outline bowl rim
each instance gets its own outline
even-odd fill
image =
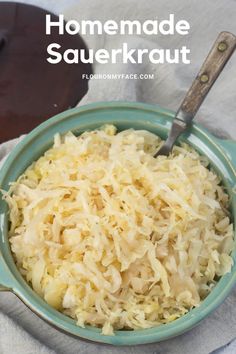
[[[33,296],[37,296],[26,283],[29,289],[19,284],[18,280],[14,279],[13,292],[35,313],[48,322],[62,330],[73,335],[93,341],[110,344],[121,345],[132,345],[150,343],[167,339],[181,334],[195,326],[221,303],[229,293],[236,282],[236,267],[234,271],[222,277],[222,279],[226,277],[228,278],[227,286],[224,287],[222,293],[214,299],[209,298],[213,292],[203,301],[199,308],[195,308],[179,319],[167,324],[152,328],[147,330],[125,331],[117,331],[115,336],[104,336],[100,334],[98,329],[94,329],[87,325],[84,329],[74,325],[69,326],[65,326],[61,317],[68,317],[52,309],[48,304],[49,311],[45,303],[41,298],[35,302]],[[62,112],[48,120],[38,126],[23,139],[12,152],[1,169],[0,174],[0,184],[5,170],[6,172],[19,154],[19,150],[24,148],[31,143],[33,139],[50,127],[61,122],[71,116],[79,114],[83,112],[96,111],[100,109],[122,108],[155,112],[167,117],[172,120],[174,116],[174,112],[156,105],[152,105],[143,103],[117,101],[113,102],[102,102],[89,104],[84,106],[78,107]],[[217,150],[224,157],[234,174],[235,171],[227,156],[219,145],[217,139],[212,136],[207,130],[194,123],[194,128],[204,136]],[[202,304],[208,299],[208,306],[203,310]],[[5,266],[8,267],[4,257],[0,257],[5,262]],[[49,312],[55,312],[53,318]],[[61,322],[56,322],[59,316]],[[43,306],[39,303],[42,300]],[[180,321],[185,318],[187,321]],[[200,307],[202,311],[198,313]],[[220,281],[215,288],[219,285]]]

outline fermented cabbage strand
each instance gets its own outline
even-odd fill
[[[175,320],[200,304],[214,286],[218,278],[231,270],[232,260],[230,255],[233,245],[233,228],[228,215],[228,196],[220,185],[220,178],[207,168],[207,162],[188,146],[175,147],[171,156],[152,157],[162,140],[147,131],[128,130],[117,133],[115,126],[107,125],[98,130],[86,132],[78,137],[69,132],[64,136],[56,135],[53,147],[29,167],[4,196],[10,207],[10,244],[20,271],[36,292],[55,308],[76,319],[78,326],[88,325],[101,327],[104,335],[113,334],[114,329],[136,329],[147,328]]]

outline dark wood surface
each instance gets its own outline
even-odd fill
[[[46,59],[48,57],[47,50],[47,46],[51,43],[55,42],[60,44],[63,51],[69,48],[85,48],[85,44],[79,36],[59,35],[58,30],[54,29],[52,35],[46,36],[45,31],[46,11],[37,7],[28,5],[5,2],[0,2],[0,142],[2,142],[18,136],[31,130],[41,122],[58,113],[76,105],[86,93],[88,89],[88,81],[80,77],[85,73],[91,74],[92,70],[90,64],[67,64],[63,61],[55,65],[48,63]],[[58,19],[54,14],[52,20]]]

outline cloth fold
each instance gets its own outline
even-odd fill
[[[121,100],[130,101],[141,101],[161,105],[176,111],[180,103],[217,35],[221,30],[227,30],[236,33],[236,5],[235,0],[228,0],[224,3],[220,0],[191,1],[167,0],[101,0],[34,0],[18,0],[18,1],[43,7],[55,13],[64,13],[67,19],[75,19],[79,21],[85,19],[105,21],[111,19],[118,21],[122,19],[137,20],[156,19],[166,19],[170,13],[174,13],[177,19],[185,19],[189,22],[191,27],[190,34],[186,36],[132,36],[85,36],[84,38],[90,49],[104,48],[108,49],[119,48],[122,42],[127,42],[130,48],[178,48],[186,44],[191,50],[191,65],[171,64],[155,65],[148,62],[138,65],[120,63],[111,65],[94,65],[94,73],[154,73],[154,80],[91,80],[89,84],[89,91],[79,104],[84,104],[97,101]],[[45,323],[35,315],[13,295],[8,293],[0,293],[0,354],[36,354],[40,353],[50,354],[54,353],[73,354],[133,354],[157,354],[161,353],[180,354],[207,354],[213,351],[218,354],[224,354],[235,353],[236,321],[236,288],[218,309],[196,327],[187,333],[175,338],[159,343],[142,346],[127,347],[119,348],[86,342],[59,332]],[[236,82],[235,68],[236,64],[236,55],[234,55],[220,77],[197,115],[196,120],[220,137],[236,138],[236,122],[235,118],[236,106],[235,94]],[[15,139],[0,146],[0,157],[1,163],[19,140]]]

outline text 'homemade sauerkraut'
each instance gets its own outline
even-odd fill
[[[206,168],[207,162],[188,146],[175,147],[171,156],[152,157],[162,142],[158,137],[147,131],[128,130],[117,133],[114,125],[107,125],[99,130],[87,132],[77,137],[70,133],[63,136],[56,134],[53,147],[29,167],[4,196],[10,208],[10,243],[18,268],[37,293],[50,305],[75,319],[79,326],[89,325],[102,327],[102,334],[113,334],[114,329],[136,329],[147,328],[175,320],[200,303],[213,288],[218,277],[230,271],[233,262],[230,253],[233,247],[233,230],[228,211],[228,196],[220,185],[220,179],[215,173]]]

